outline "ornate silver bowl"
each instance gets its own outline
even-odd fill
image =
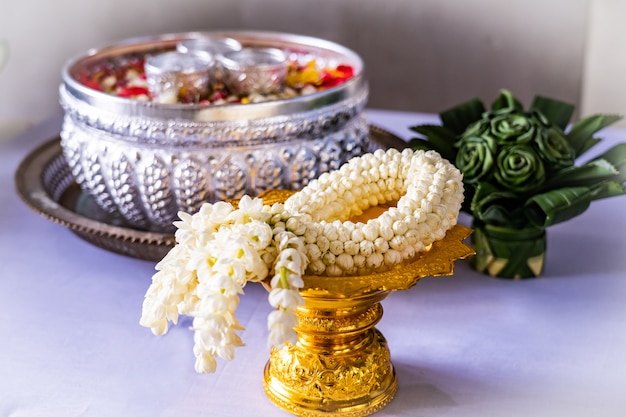
[[[74,177],[82,189],[90,193],[101,208],[109,212],[118,212],[135,228],[154,231],[170,231],[178,211],[194,213],[204,202],[239,198],[246,194],[255,195],[270,189],[299,189],[322,173],[336,168],[349,159],[368,149],[368,125],[363,112],[369,94],[362,60],[356,53],[338,44],[311,37],[267,32],[195,32],[135,39],[89,51],[69,61],[63,70],[63,80],[60,86],[60,100],[65,112],[61,135],[61,147]],[[99,63],[128,55],[146,55],[172,50],[182,41],[203,36],[222,36],[236,39],[245,47],[278,48],[333,65],[345,64],[354,67],[355,75],[343,84],[315,93],[257,103],[213,105],[201,104],[164,104],[114,96],[86,86],[77,79],[80,73]]]

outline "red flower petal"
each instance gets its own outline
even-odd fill
[[[119,89],[116,95],[120,97],[133,97],[143,95],[149,95],[149,92],[147,88],[138,86],[128,86],[130,87],[126,87]]]

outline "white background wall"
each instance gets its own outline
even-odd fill
[[[587,113],[596,112],[621,114],[626,117],[626,1],[620,0],[591,0],[588,17],[588,24],[589,28],[586,41],[581,101],[583,111]],[[626,121],[622,120],[621,125],[626,127]]]
[[[104,2],[90,2],[82,0],[21,0],[2,5],[0,13],[0,40],[9,43],[10,55],[0,75],[0,139],[47,118],[59,111],[57,92],[61,69],[66,60],[92,47],[132,37],[193,30],[252,29],[280,31],[316,36],[339,42],[357,51],[365,60],[371,88],[370,107],[415,111],[438,112],[461,101],[477,96],[490,103],[500,88],[508,88],[526,103],[537,93],[578,104],[581,115],[602,110],[626,114],[626,83],[622,82],[626,61],[626,31],[621,30],[626,12],[626,2],[615,0],[379,0],[176,0],[108,0]]]

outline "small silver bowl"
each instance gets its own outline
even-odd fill
[[[221,56],[234,51],[240,51],[242,47],[241,43],[233,38],[227,37],[205,36],[194,38],[185,40],[177,44],[176,47],[179,52],[186,53],[196,51],[201,51],[209,53],[214,57]]]
[[[176,45],[176,50],[183,53],[204,52],[209,53],[216,59],[211,74],[212,82],[219,83],[223,83],[223,75],[224,71],[221,64],[221,57],[226,54],[232,52],[240,51],[242,47],[241,43],[236,39],[229,37],[207,36],[202,36],[184,40]]]
[[[281,91],[285,86],[288,69],[287,57],[284,52],[276,48],[245,48],[238,51],[233,51],[221,56],[219,60],[224,71],[224,81],[229,90],[239,96],[247,96],[253,94],[275,94]]]
[[[337,168],[347,160],[366,151],[369,145],[369,128],[364,112],[369,92],[362,60],[356,53],[338,44],[311,37],[269,32],[192,32],[129,40],[89,51],[67,62],[63,70],[63,80],[59,88],[60,98],[65,114],[60,137],[64,156],[77,183],[108,213],[117,213],[137,229],[170,233],[179,211],[194,213],[206,202],[240,198],[246,194],[254,196],[271,189],[299,189],[321,174]],[[203,36],[234,38],[246,48],[274,48],[316,58],[317,64],[331,66],[345,64],[354,67],[355,76],[335,87],[291,98],[249,104],[160,103],[120,97],[99,91],[80,81],[82,76],[103,64],[109,65],[125,57],[140,58],[175,50],[182,41]]]
[[[147,57],[144,66],[147,84],[154,101],[161,103],[175,103],[179,101],[179,96],[185,95],[186,101],[196,103],[206,96],[213,79],[213,71],[215,60],[209,53],[202,51],[190,51],[186,53],[175,51],[170,51],[153,55]]]

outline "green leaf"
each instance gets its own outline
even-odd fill
[[[476,270],[494,276],[502,278],[529,278],[538,276],[542,271],[545,258],[546,242],[545,229],[533,227],[520,229],[502,227],[495,227],[491,225],[482,225],[478,222],[473,222],[472,226],[474,230],[471,239],[477,254],[469,260]]]
[[[413,149],[431,149],[436,151],[441,154],[441,156],[450,161],[454,161],[456,158],[457,149],[453,145],[457,138],[455,134],[450,130],[442,126],[436,125],[422,125],[410,127],[411,130],[423,135],[428,139],[426,148],[422,147],[425,145],[419,143],[420,139],[411,140],[408,145]],[[422,139],[421,142],[425,142]]]
[[[489,183],[479,183],[471,202],[470,207],[471,215],[487,224],[517,228],[524,227],[525,218],[521,216],[522,204],[520,204],[520,199],[515,193],[508,191],[503,191]]]
[[[516,112],[523,112],[523,107],[519,101],[506,89],[502,89],[499,95],[493,103],[492,102],[491,111],[499,113]]]
[[[552,124],[559,127],[561,130],[565,130],[573,114],[575,107],[574,105],[557,100],[540,96],[536,96],[531,105],[531,109],[538,111]]]
[[[607,181],[593,187],[591,190],[592,197],[591,195],[592,200],[596,200],[600,199],[613,197],[622,195],[626,194],[626,186],[620,182],[614,181]]]
[[[441,113],[440,116],[443,126],[451,130],[455,135],[459,135],[464,132],[467,127],[474,122],[481,119],[482,115],[485,111],[485,108],[483,104],[479,99],[476,98],[461,104]]]
[[[478,218],[485,223],[502,226],[509,225],[513,228],[519,227],[523,227],[523,223],[519,220],[523,218],[519,216],[519,208],[513,208],[503,205],[495,203],[491,205],[486,205],[480,213]]]
[[[415,151],[416,150],[422,150],[426,151],[430,150],[434,150],[431,142],[422,138],[413,138],[408,141],[407,146],[409,148]]]
[[[568,187],[533,196],[526,203],[524,209],[525,215],[531,223],[539,227],[547,227],[570,219],[577,216],[587,210],[593,198],[590,187]]]
[[[591,115],[576,122],[566,136],[575,153],[575,157],[578,157],[588,150],[600,141],[592,136],[600,130],[620,120],[622,117],[618,115]]]
[[[592,161],[601,160],[607,161],[615,167],[619,172],[619,177],[622,181],[626,181],[626,143],[621,143],[614,146],[602,154],[593,159]]]
[[[616,178],[619,172],[611,163],[603,159],[597,159],[580,166],[574,166],[563,169],[550,179],[541,189],[549,190],[564,187],[581,186],[592,186],[606,180]]]

